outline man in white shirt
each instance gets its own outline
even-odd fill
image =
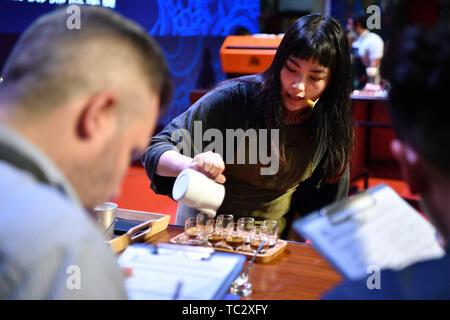
[[[361,62],[361,71],[355,70],[356,76],[359,82],[367,82],[367,77],[375,79],[371,82],[379,83],[379,67],[384,51],[384,41],[379,35],[368,30],[366,23],[368,18],[364,15],[359,15],[348,18],[347,30],[356,34],[356,38],[352,43],[353,63],[356,65],[354,69],[358,69],[357,65]],[[375,69],[369,69],[371,68],[377,68]]]
[[[384,48],[384,41],[378,34],[371,32],[367,29],[366,22],[367,16],[363,15],[352,18],[349,18],[349,25],[347,26],[352,26],[352,30],[357,34],[357,38],[352,42],[352,48],[355,48],[357,52],[365,67],[379,67],[381,60],[383,56]]]
[[[157,120],[160,105],[167,102],[170,91],[169,74],[161,51],[145,30],[109,9],[80,5],[80,29],[70,29],[67,25],[69,15],[63,7],[40,18],[29,27],[17,42],[1,73],[4,79],[0,86],[0,299],[127,299],[123,275],[112,252],[107,246],[101,233],[89,211],[102,202],[116,195],[133,156],[144,151]]]

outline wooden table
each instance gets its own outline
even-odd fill
[[[323,293],[336,284],[341,281],[342,277],[318,254],[312,246],[296,242],[289,242],[284,252],[272,261],[266,264],[256,263],[250,276],[250,280],[253,286],[253,293],[249,296],[242,299],[249,300],[303,300],[318,299]],[[164,243],[169,243],[170,239],[183,231],[183,228],[179,226],[169,225],[167,229],[151,237],[147,242],[151,244]]]

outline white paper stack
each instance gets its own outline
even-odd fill
[[[194,247],[177,245],[161,244],[157,248],[147,245],[131,245],[121,255],[118,260],[120,267],[132,269],[132,274],[126,281],[126,287],[130,299],[163,300],[170,299],[193,300],[200,300],[223,299],[231,284],[241,271],[246,258],[241,255],[215,252],[209,248]]]

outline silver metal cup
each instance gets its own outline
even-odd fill
[[[114,232],[114,227],[116,220],[115,214],[118,206],[116,203],[110,202],[105,202],[94,208],[93,212],[99,226],[104,234],[105,238],[108,240],[112,239]]]

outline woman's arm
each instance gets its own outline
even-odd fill
[[[183,155],[174,150],[170,150],[163,153],[160,157],[156,167],[156,174],[168,177],[176,177],[183,169],[190,168],[202,173],[219,183],[224,183],[226,179],[222,173],[226,167],[220,154],[209,151],[197,155],[193,158]]]
[[[203,133],[210,129],[215,129],[225,136],[226,129],[243,128],[246,120],[246,104],[245,95],[240,92],[240,85],[231,83],[226,86],[213,90],[200,99],[186,111],[175,118],[159,133],[151,139],[151,144],[144,155],[143,164],[151,181],[151,187],[156,193],[171,195],[173,184],[177,176],[183,169],[191,168],[205,174],[219,183],[224,183],[226,179],[222,173],[225,168],[224,159],[226,148],[222,150],[223,154],[202,151],[210,144],[210,140],[203,139]]]
[[[176,177],[183,170],[189,167],[193,159],[190,157],[185,156],[174,150],[170,150],[163,153],[160,157],[155,170],[156,174],[167,177]]]

